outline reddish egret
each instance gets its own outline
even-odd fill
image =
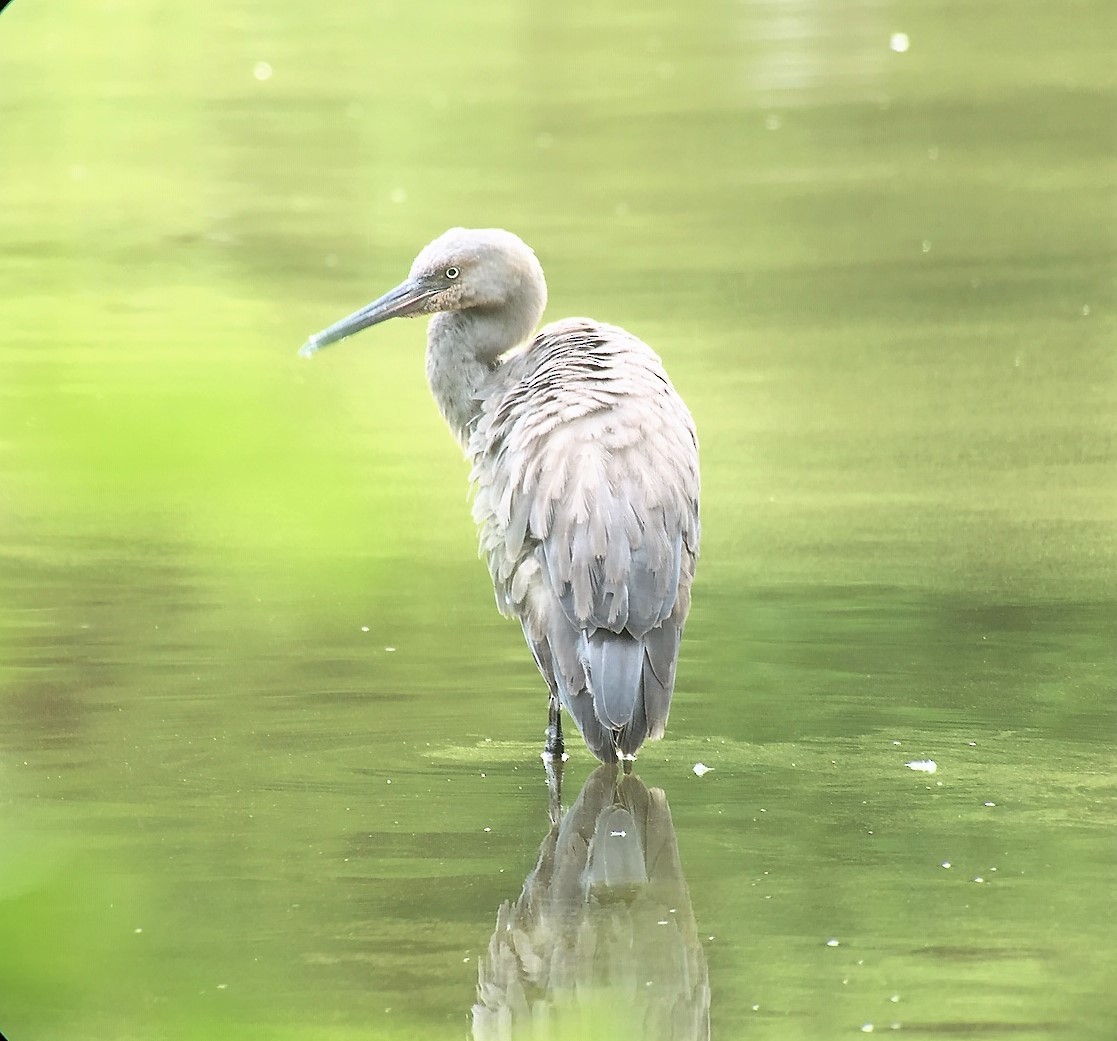
[[[422,249],[403,284],[309,339],[300,352],[304,356],[389,318],[430,314],[426,360],[427,379],[440,410],[473,463],[474,513],[501,613],[518,618],[550,695],[544,759],[552,770],[563,755],[560,704],[571,714],[592,753],[605,763],[634,757],[644,740],[663,737],[673,690],[679,644],[688,609],[699,544],[697,436],[691,416],[651,348],[621,328],[578,317],[555,322],[535,332],[548,298],[543,271],[532,249],[509,231],[454,228]]]

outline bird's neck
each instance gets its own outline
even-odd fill
[[[528,339],[538,324],[541,308],[520,313],[518,318],[505,309],[493,310],[472,309],[439,313],[433,316],[429,325],[426,364],[428,383],[442,415],[463,447],[467,446],[473,422],[480,412],[479,390],[492,372],[501,365],[500,356]]]

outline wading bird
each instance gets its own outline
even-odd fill
[[[310,338],[299,352],[306,356],[374,324],[400,316],[430,315],[426,360],[428,383],[442,414],[472,461],[473,511],[501,613],[518,619],[550,694],[544,758],[550,775],[564,756],[560,704],[571,714],[592,753],[605,763],[633,758],[644,741],[664,735],[699,546],[699,477],[697,437],[691,416],[652,349],[623,329],[580,317],[557,321],[536,332],[548,296],[543,271],[533,251],[510,231],[454,228],[422,249],[402,285]]]

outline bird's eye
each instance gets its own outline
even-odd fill
[[[460,273],[460,268],[453,266],[446,269],[444,273],[446,278],[450,280],[454,280],[458,278]]]

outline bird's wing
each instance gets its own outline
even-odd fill
[[[476,491],[474,510],[502,610],[522,616],[531,612],[532,578],[539,574],[557,597],[569,625],[591,636],[602,630],[601,654],[620,669],[641,667],[639,661],[620,662],[618,645],[603,640],[606,632],[640,639],[671,616],[680,627],[689,605],[689,587],[699,543],[697,442],[693,421],[651,349],[621,329],[574,318],[544,328],[523,356],[498,369],[470,443]]]

